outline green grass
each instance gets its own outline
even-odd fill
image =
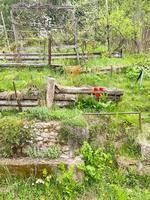
[[[101,58],[89,59],[86,63],[87,68],[102,67],[118,64],[130,66],[130,71],[125,71],[118,74],[113,73],[113,75],[107,74],[94,73],[75,75],[56,73],[45,67],[43,69],[27,68],[20,68],[4,69],[0,71],[0,91],[13,90],[12,82],[15,81],[17,89],[23,89],[31,86],[31,83],[35,84],[41,90],[46,89],[47,76],[54,77],[58,83],[63,85],[86,86],[100,86],[112,88],[118,88],[124,91],[121,101],[111,107],[105,105],[100,109],[85,107],[82,111],[76,108],[61,109],[57,108],[50,109],[43,107],[39,108],[29,109],[26,112],[18,113],[14,110],[3,110],[0,114],[0,118],[7,116],[13,117],[18,115],[22,118],[27,117],[28,119],[35,118],[42,120],[61,120],[65,123],[83,127],[87,126],[87,122],[82,115],[83,112],[93,112],[110,111],[114,112],[137,111],[142,112],[142,116],[144,116],[143,123],[150,123],[150,77],[148,76],[149,70],[144,76],[141,87],[136,81],[138,74],[133,68],[135,64],[139,63],[139,67],[142,64],[149,64],[148,56],[141,55],[131,56],[128,55],[120,59],[114,58],[109,58],[103,57]],[[101,185],[101,182],[89,187],[85,186],[80,197],[77,196],[79,200],[89,199],[90,200],[103,200],[107,199],[116,200],[127,200],[131,199],[136,200],[150,200],[150,191],[148,186],[150,181],[148,177],[141,176],[124,170],[121,172],[115,168],[115,170],[110,172],[111,168],[106,168],[106,176],[100,177],[105,180]],[[4,193],[0,192],[0,199],[6,199],[10,200],[17,199],[21,200],[28,199],[35,199],[39,200],[56,199],[60,200],[64,199],[64,193],[52,183],[47,189],[40,187],[37,185],[32,185],[33,181],[29,180],[18,179],[11,182],[7,180],[5,183],[6,187],[11,185],[15,186],[12,192]],[[132,126],[138,128],[138,118],[135,116],[120,116],[118,115],[103,123],[103,118],[99,123],[100,130],[110,134],[123,133],[127,133],[129,137],[132,135],[138,136],[139,132],[132,129]],[[131,139],[128,144],[123,144],[118,154],[131,157],[138,158],[138,146]],[[107,184],[105,179],[107,179],[107,173],[111,176],[111,181]],[[65,191],[70,192],[70,183],[65,186]],[[93,168],[88,167],[88,170],[92,173]],[[1,186],[4,186],[3,180],[0,181]],[[67,177],[67,182],[65,179],[65,183],[68,183],[68,174]],[[106,128],[108,124],[108,129]]]
[[[64,85],[85,86],[101,86],[111,88],[118,88],[123,90],[124,94],[121,101],[114,107],[112,111],[139,111],[144,113],[146,122],[149,122],[150,114],[150,94],[149,90],[150,86],[150,79],[148,76],[149,71],[145,74],[141,87],[136,81],[137,76],[138,78],[138,73],[133,70],[133,64],[138,63],[149,63],[147,56],[139,55],[135,56],[128,56],[120,59],[116,58],[107,58],[105,57],[101,58],[91,59],[87,62],[87,66],[91,67],[98,66],[100,67],[112,64],[122,64],[122,63],[132,66],[131,71],[117,74],[113,73],[113,75],[107,74],[87,73],[89,74],[71,75],[66,73],[62,74],[53,72],[49,68],[45,67],[41,69],[29,68],[21,68],[15,69],[17,68],[5,69],[1,70],[0,83],[0,91],[13,90],[13,86],[12,82],[15,81],[17,90],[30,87],[32,83],[35,84],[42,91],[46,89],[47,80],[47,76],[56,78],[57,83]],[[103,110],[103,111],[107,111],[107,108]]]
[[[76,109],[66,109],[68,108],[63,109],[55,107],[55,108],[50,109],[46,107],[40,107],[38,108],[28,109],[24,114],[26,117],[35,118],[42,120],[59,120],[63,123],[70,125],[78,126],[82,127],[86,127],[87,125],[86,119],[83,116],[81,111]]]

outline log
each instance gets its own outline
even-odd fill
[[[29,63],[17,63],[13,62],[15,63],[0,63],[0,67],[29,67],[27,66],[31,67],[29,66],[38,67],[43,67],[47,64],[43,63],[39,64]]]
[[[93,87],[74,87],[64,86],[56,85],[57,89],[57,93],[70,94],[90,94],[101,93],[105,93],[109,95],[123,95],[123,91],[122,90],[114,89],[106,89],[106,87],[104,92],[102,91],[98,91],[94,92],[93,89]]]
[[[74,102],[72,101],[56,101],[55,100],[54,105],[58,106],[62,108],[62,107],[73,106],[74,104]]]
[[[108,96],[111,95],[115,95],[122,96],[123,94],[123,90],[117,89],[116,88],[112,89],[105,88],[105,92]]]
[[[108,100],[115,101],[119,101],[120,99],[120,97],[116,96],[108,96]]]
[[[77,95],[69,94],[55,94],[54,99],[57,101],[75,101],[77,97]]]
[[[4,92],[0,92],[0,100],[16,100],[16,97],[14,92],[8,91],[10,92],[5,91]],[[20,98],[18,99],[23,100],[38,100],[38,97],[36,96],[30,96],[22,94],[21,93],[20,91],[17,91],[17,93]]]
[[[0,100],[0,108],[1,106],[5,106],[8,107],[6,106],[10,107],[8,106],[14,107],[18,107],[18,104],[16,100],[7,100],[9,101],[5,100]],[[20,101],[22,107],[31,107],[38,106],[38,101],[24,100],[25,101]]]
[[[55,79],[53,78],[48,78],[47,93],[47,107],[52,107],[55,93]]]

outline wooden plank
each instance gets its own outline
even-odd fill
[[[43,56],[43,54],[41,53],[19,53],[21,54],[15,53],[0,53],[0,56],[4,56],[2,57],[9,56]],[[52,53],[52,56],[74,56],[77,54],[75,53]],[[79,53],[80,56],[85,56],[83,55],[87,56],[94,55],[100,56],[102,54],[99,52],[93,52],[89,53]],[[48,54],[47,55],[48,57]]]
[[[117,89],[113,88],[115,89],[110,89],[106,88],[105,91],[106,94],[109,95],[121,95],[119,96],[123,95],[123,90]]]
[[[46,63],[39,63],[41,64],[33,63],[0,63],[0,67],[5,67],[3,68],[12,67],[31,67],[29,66],[36,67],[42,67],[46,66]]]
[[[0,57],[0,60],[13,61],[19,61],[17,60],[21,61],[19,60],[24,61],[43,61],[44,60],[44,56],[43,58],[39,57]]]
[[[70,94],[88,94],[101,93],[105,93],[109,95],[123,95],[123,91],[118,89],[107,89],[106,87],[104,92],[100,91],[98,91],[94,92],[94,87],[74,87],[64,86],[56,85],[57,89],[57,93]]]
[[[52,44],[52,49],[72,49],[77,48],[77,45],[61,45],[53,46]]]
[[[7,106],[18,107],[18,104],[16,100],[0,100],[0,107],[3,106]],[[38,101],[24,100],[25,101],[20,101],[22,107],[31,107],[38,106]]]
[[[0,100],[16,100],[15,93],[13,92],[7,91],[9,92],[5,91],[4,92],[0,92]],[[23,94],[23,91],[22,93],[19,91],[17,91],[18,95],[19,95],[19,99],[22,100],[38,100],[38,97],[36,96],[30,96]]]
[[[11,56],[9,57],[14,56],[27,56],[25,57],[32,56],[43,56],[43,54],[41,53],[19,53],[21,54],[15,53],[0,53],[0,57],[3,57],[1,56],[5,57],[9,56],[7,57]],[[48,55],[48,54],[47,53],[47,55]]]
[[[74,102],[72,101],[54,101],[54,105],[61,107],[73,106],[74,104]]]
[[[65,94],[55,94],[54,99],[54,100],[59,101],[75,101],[77,99],[77,95]]]
[[[52,54],[52,40],[51,35],[49,32],[48,41],[48,65],[51,66]]]
[[[19,10],[30,9],[34,9],[32,10],[39,9],[48,9],[46,8],[51,9],[55,9],[56,11],[59,10],[73,10],[74,8],[74,6],[68,6],[70,5],[65,6],[64,4],[64,6],[52,5],[51,3],[49,4],[29,4],[31,5],[27,4],[20,4],[19,6],[19,2],[18,4],[14,4],[12,7],[12,9],[14,12]]]
[[[47,107],[52,107],[55,93],[55,79],[53,78],[48,78],[47,91],[47,96],[46,94],[47,98]]]

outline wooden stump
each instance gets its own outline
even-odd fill
[[[47,93],[47,107],[52,107],[54,99],[55,91],[55,79],[53,78],[48,78]]]

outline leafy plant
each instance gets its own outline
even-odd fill
[[[83,156],[84,160],[84,165],[79,166],[82,168],[85,174],[85,181],[89,183],[90,184],[94,183],[92,182],[97,182],[102,181],[105,175],[107,178],[107,173],[111,171],[111,167],[113,170],[113,163],[112,156],[110,153],[106,152],[104,148],[100,148],[96,149],[93,148],[86,142],[85,141],[81,149],[81,152]]]
[[[30,147],[29,148],[27,154],[29,157],[36,158],[47,158],[54,159],[60,157],[61,151],[60,147],[58,146],[52,145],[54,146],[50,146],[47,148],[42,150],[35,147],[36,146]]]
[[[86,95],[80,95],[77,102],[76,101],[76,106],[80,109],[95,110],[100,111],[98,110],[105,111],[105,110],[109,111],[113,110],[115,106],[115,103],[114,103],[110,101],[108,101],[107,96],[104,94],[100,96],[99,99],[95,99],[97,98],[92,95],[90,96],[91,95],[84,96]]]
[[[58,190],[60,199],[69,200],[73,199],[72,200],[77,198],[83,189],[83,184],[77,180],[76,180],[74,175],[76,170],[74,166],[70,167],[67,169],[64,164],[60,164],[59,167],[59,175],[48,175],[48,173],[46,169],[43,170],[43,178],[41,179],[37,179],[35,183],[45,189],[46,192],[49,191],[49,188],[55,188],[55,190],[51,191],[54,195],[55,197],[57,196],[57,192]],[[57,199],[59,199],[58,197]]]
[[[1,146],[0,151],[0,155],[5,157],[12,156],[15,154],[20,153],[21,153],[23,145],[29,141],[31,137],[30,124],[26,125],[25,126],[25,122],[21,119],[13,117],[4,117],[0,119],[0,142]]]
[[[140,73],[140,69],[141,71],[140,67],[135,65],[136,66],[133,66],[129,68],[126,69],[126,75],[131,81],[132,79],[132,81],[137,79]]]

